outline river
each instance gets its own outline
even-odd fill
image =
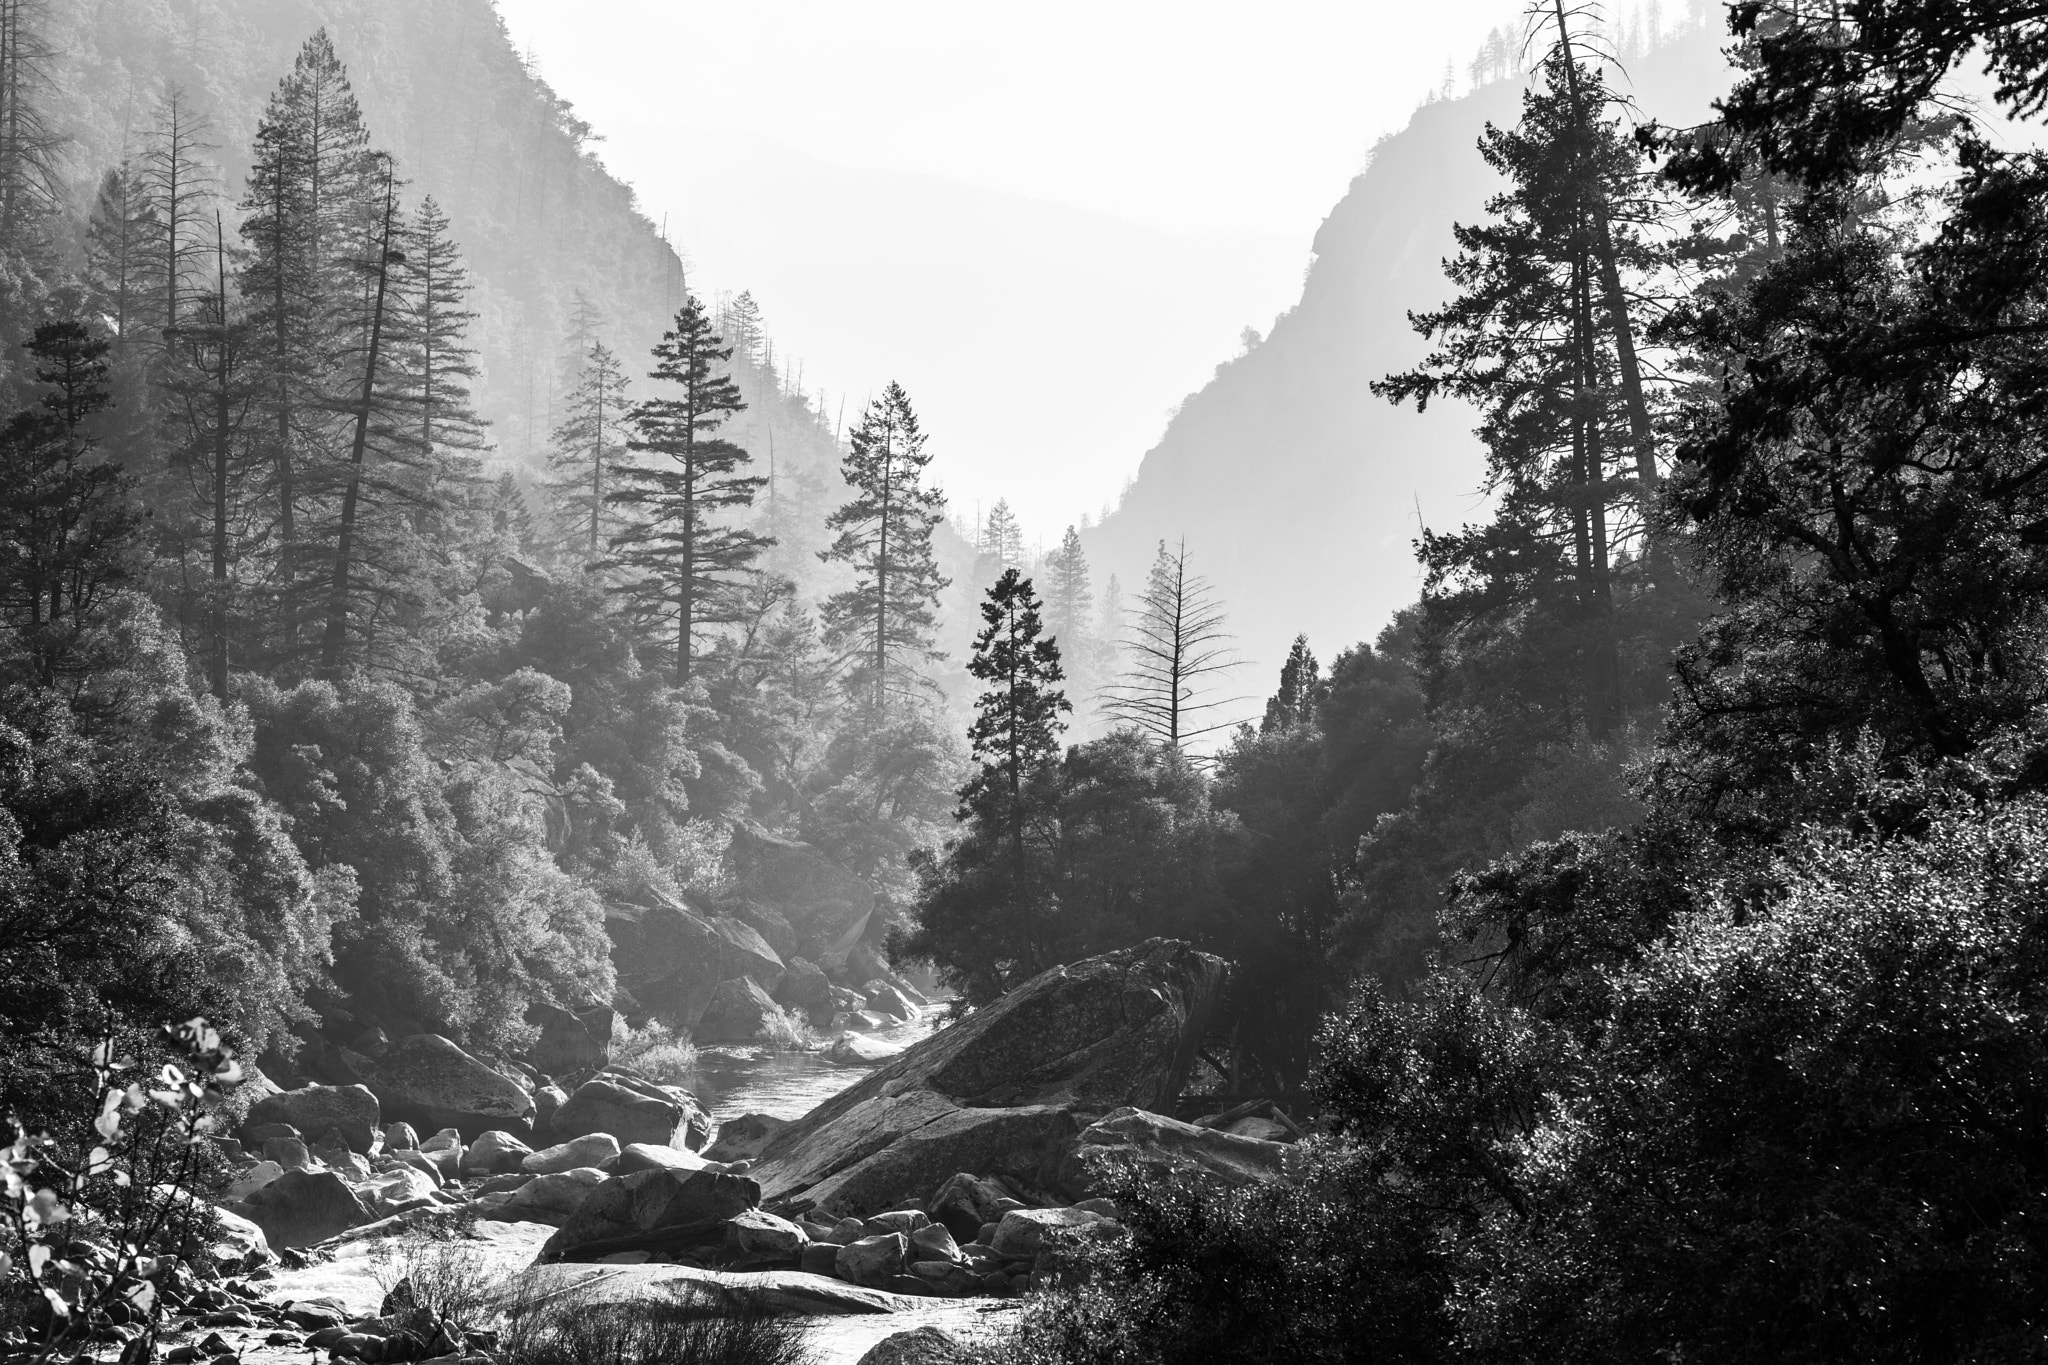
[[[686,1084],[715,1119],[722,1121],[748,1113],[758,1113],[793,1120],[862,1079],[868,1068],[837,1064],[811,1052],[777,1052],[746,1045],[699,1045],[696,1064]],[[945,1016],[943,1004],[927,1010],[919,1019],[865,1035],[895,1047],[906,1047],[932,1034]]]

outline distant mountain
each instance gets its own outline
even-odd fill
[[[1114,514],[1085,536],[1098,579],[1116,572],[1127,592],[1142,582],[1158,541],[1186,539],[1195,567],[1216,585],[1248,665],[1236,689],[1263,695],[1296,633],[1306,633],[1322,657],[1373,635],[1420,590],[1412,544],[1420,526],[1451,528],[1479,512],[1482,457],[1469,408],[1434,404],[1426,415],[1392,407],[1369,392],[1370,381],[1413,365],[1425,351],[1406,314],[1440,304],[1449,293],[1440,262],[1454,250],[1453,223],[1476,220],[1499,184],[1474,147],[1485,125],[1518,119],[1522,84],[1496,81],[1465,96],[1422,106],[1405,129],[1385,139],[1318,232],[1300,300],[1248,351],[1218,366],[1213,379],[1179,408]],[[1717,32],[1696,28],[1675,36],[1629,65],[1644,114],[1669,122],[1695,121],[1727,83]]]

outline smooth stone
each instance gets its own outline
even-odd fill
[[[597,1132],[587,1134],[539,1151],[529,1152],[518,1165],[518,1169],[534,1174],[549,1174],[584,1167],[600,1167],[622,1155],[618,1139],[608,1133]]]

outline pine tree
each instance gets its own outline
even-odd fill
[[[58,153],[63,141],[46,116],[43,102],[48,93],[54,56],[46,38],[47,10],[44,0],[0,0],[0,244],[12,252],[31,239],[60,200]]]
[[[630,413],[625,395],[625,380],[614,354],[600,342],[592,341],[581,374],[565,405],[568,418],[554,431],[549,463],[557,477],[548,484],[558,522],[571,545],[579,545],[586,563],[597,563],[618,527],[619,515],[610,498],[618,486],[617,470],[626,453],[626,434]]]
[[[933,648],[937,602],[949,582],[938,572],[931,545],[932,532],[944,517],[944,494],[921,483],[931,458],[906,392],[892,381],[881,397],[871,402],[851,438],[841,473],[856,494],[829,517],[827,526],[840,534],[820,559],[851,565],[857,578],[855,586],[828,599],[823,608],[828,640],[850,664],[849,683],[857,695],[864,695],[876,721],[888,717],[891,697],[915,696],[929,689],[923,666],[942,657]]]
[[[160,292],[153,302],[152,319],[168,338],[175,335],[183,319],[182,302],[189,276],[201,271],[212,252],[214,176],[200,156],[215,149],[206,140],[211,122],[194,108],[182,88],[172,85],[158,102],[137,168],[136,187],[148,207],[143,248],[150,260],[149,277]]]
[[[983,529],[981,547],[983,556],[991,560],[996,571],[1021,566],[1024,559],[1023,531],[1005,499],[999,498],[990,510]]]
[[[981,608],[983,629],[976,638],[968,668],[971,676],[992,686],[977,699],[975,718],[968,733],[973,758],[981,766],[961,792],[964,811],[1008,849],[1020,884],[1026,873],[1026,828],[1031,816],[1024,795],[1036,777],[1058,761],[1062,715],[1072,709],[1058,685],[1064,679],[1058,642],[1042,635],[1042,604],[1035,596],[1031,580],[1009,567],[988,591]]]
[[[1077,530],[1073,525],[1068,525],[1058,548],[1045,559],[1048,587],[1045,602],[1048,625],[1068,656],[1072,656],[1080,645],[1093,635],[1090,623],[1094,600],[1086,554]]]
[[[1310,649],[1305,635],[1298,634],[1283,665],[1276,694],[1268,700],[1260,731],[1261,735],[1275,734],[1309,723],[1313,718],[1323,686],[1318,662]]]
[[[405,237],[403,294],[410,311],[407,345],[398,353],[419,410],[421,446],[472,451],[484,446],[483,424],[471,405],[469,382],[476,377],[475,351],[468,341],[468,328],[477,315],[467,307],[468,279],[457,244],[448,236],[448,221],[431,194],[418,205]]]
[[[1133,727],[1176,754],[1189,742],[1228,727],[1230,721],[1213,719],[1215,712],[1239,699],[1213,697],[1215,680],[1237,664],[1230,650],[1224,614],[1208,581],[1191,571],[1185,542],[1171,549],[1161,541],[1125,645],[1129,658],[1122,677],[1105,691],[1105,709],[1115,721]]]
[[[117,350],[126,348],[142,325],[149,301],[157,295],[149,280],[155,263],[146,253],[146,244],[157,236],[152,210],[145,196],[138,191],[132,169],[127,162],[103,175],[88,219],[85,237],[86,275],[92,307],[108,320]]]
[[[736,592],[755,571],[754,563],[769,543],[765,537],[724,520],[732,510],[750,506],[764,479],[740,473],[752,463],[749,452],[714,433],[745,405],[724,366],[731,356],[696,297],[690,295],[654,352],[657,362],[649,378],[678,387],[676,395],[651,397],[637,405],[631,418],[636,435],[627,448],[644,457],[619,469],[623,486],[608,498],[634,515],[634,522],[613,537],[613,562],[623,576],[622,589],[644,621],[671,622],[674,681],[679,687],[690,682],[700,629],[732,619]]]

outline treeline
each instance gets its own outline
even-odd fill
[[[2039,455],[2048,157],[2004,145],[1949,101],[1948,76],[1986,61],[2005,114],[2037,120],[2044,76],[2031,16],[2012,7],[1931,4],[1818,11],[1729,8],[1736,85],[1704,128],[1637,130],[1560,6],[1545,16],[1547,52],[1515,126],[1489,129],[1480,148],[1507,183],[1448,264],[1452,301],[1415,321],[1435,350],[1380,391],[1398,402],[1464,395],[1481,409],[1494,511],[1481,524],[1424,537],[1425,599],[1383,642],[1418,686],[1416,782],[1399,810],[1374,823],[1349,868],[1362,907],[1397,905],[1401,879],[1435,866],[1450,880],[1437,954],[1409,988],[1366,978],[1322,1024],[1312,1077],[1323,1128],[1290,1180],[1238,1187],[1111,1174],[1134,1237],[1073,1258],[1067,1283],[1005,1357],[1075,1361],[1902,1361],[2038,1359],[2043,1322],[2043,995],[2042,529],[2048,472]],[[1317,693],[1298,666],[1272,705],[1277,720]],[[999,859],[956,852],[948,890]]]

